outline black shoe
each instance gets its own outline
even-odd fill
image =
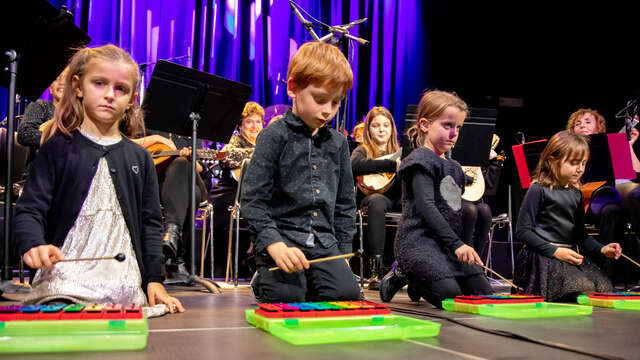
[[[371,277],[368,281],[368,287],[367,285],[368,290],[378,290],[380,289],[380,285],[381,283],[377,276],[373,277]]]
[[[168,281],[173,282],[187,282],[190,275],[186,268],[184,261],[180,256],[172,264],[170,268]]]
[[[413,283],[409,282],[407,290],[408,296],[412,302],[420,302],[421,295],[417,292],[416,286]]]
[[[380,290],[380,278],[383,272],[382,268],[383,264],[383,260],[381,255],[376,255],[375,258],[369,259],[369,263],[371,271],[371,277],[368,282],[368,290]]]
[[[407,280],[405,276],[401,273],[396,264],[392,268],[382,279],[380,286],[380,297],[383,302],[387,302],[391,301],[395,294],[403,287],[407,284]]]
[[[165,262],[167,259],[176,260],[178,247],[181,235],[181,230],[179,225],[172,223],[167,223],[165,233],[163,237],[163,253],[165,257]]]

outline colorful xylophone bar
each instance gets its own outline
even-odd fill
[[[453,300],[457,303],[480,304],[499,304],[522,303],[534,303],[543,302],[544,300],[542,296],[532,295],[474,295],[468,296],[463,295],[457,296]]]
[[[446,299],[442,301],[443,308],[448,311],[461,312],[501,318],[517,319],[588,315],[592,313],[592,307],[588,306],[567,304],[560,304],[544,302],[540,296],[514,295],[480,295],[478,296],[458,296],[453,299]]]
[[[628,310],[640,310],[640,293],[636,292],[612,292],[610,293],[596,293],[589,295],[582,295],[578,296],[578,303],[584,305],[588,305],[600,307]]]
[[[146,347],[148,331],[148,324],[140,305],[130,304],[126,305],[120,304],[84,305],[73,304],[65,305],[5,306],[0,308],[0,353],[26,353],[49,352],[130,350],[138,350]]]
[[[406,338],[415,338],[430,337],[438,335],[440,327],[438,323],[391,314],[389,306],[366,301],[337,301],[335,302],[316,302],[273,304],[259,304],[253,309],[249,309],[244,312],[248,323],[294,345],[303,345],[348,342],[386,340]]]
[[[293,303],[285,303],[257,304],[255,311],[256,314],[269,318],[295,318],[318,317],[335,317],[390,314],[391,312],[388,306],[367,301],[337,301],[335,302],[315,302]]]
[[[69,305],[42,305],[20,306],[0,306],[0,321],[25,321],[48,320],[79,320],[83,319],[92,320],[111,320],[142,319],[142,309],[140,305],[132,304],[104,304],[100,305],[96,304],[87,305],[77,304]]]

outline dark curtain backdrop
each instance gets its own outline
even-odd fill
[[[114,43],[128,51],[139,64],[149,64],[145,72],[145,78],[148,83],[155,62],[162,59],[171,59],[177,63],[251,85],[253,89],[251,99],[265,106],[290,103],[286,93],[286,73],[289,60],[299,46],[312,39],[290,8],[288,0],[49,0],[56,8],[65,5],[75,14],[75,23],[87,32],[92,39],[90,46]],[[357,45],[343,46],[343,51],[349,55],[354,73],[354,88],[348,95],[346,124],[349,132],[357,120],[361,121],[371,107],[381,105],[390,109],[398,125],[402,126],[406,105],[417,101],[426,83],[427,72],[422,47],[423,35],[421,0],[369,0],[351,1],[329,0],[296,0],[313,17],[329,25],[343,24],[366,17],[367,21],[351,29],[351,35],[371,40],[368,46]],[[7,112],[5,103],[2,112]],[[43,98],[50,98],[47,92]]]

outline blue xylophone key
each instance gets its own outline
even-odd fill
[[[312,307],[317,311],[323,311],[331,309],[331,308],[321,303],[307,302],[303,303],[301,303]]]
[[[44,313],[54,313],[59,311],[63,309],[66,305],[64,304],[58,304],[54,305],[47,305],[41,308],[41,311]]]
[[[288,305],[297,307],[299,311],[311,311],[316,309],[312,306],[307,305],[304,303],[292,303]]]
[[[40,310],[46,306],[43,305],[33,305],[29,306],[25,306],[20,309],[20,312],[25,313],[36,313],[40,312]]]

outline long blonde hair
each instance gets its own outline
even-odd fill
[[[564,130],[557,133],[549,140],[542,153],[532,177],[532,182],[536,182],[544,186],[559,186],[563,185],[560,179],[560,169],[563,161],[568,159],[589,157],[589,137],[568,130]]]
[[[420,119],[424,118],[430,123],[434,122],[449,106],[455,107],[466,113],[469,110],[467,104],[459,97],[456,94],[444,91],[435,90],[431,90],[424,93],[418,105],[417,112],[416,123],[407,130],[406,133],[410,141],[410,144],[413,150],[424,145],[427,133],[426,131],[422,131],[419,125]]]
[[[72,58],[67,68],[67,72],[64,78],[65,86],[64,94],[57,107],[53,119],[55,125],[48,128],[43,134],[43,139],[46,140],[58,132],[68,136],[83,123],[85,115],[82,100],[77,97],[76,92],[72,85],[73,76],[78,76],[81,82],[85,75],[87,66],[91,60],[96,59],[113,62],[123,62],[131,68],[131,72],[133,87],[131,96],[133,97],[139,85],[140,77],[137,64],[127,52],[116,46],[110,44],[94,48],[85,48],[78,51]],[[143,114],[138,104],[135,100],[132,105],[125,112],[119,126],[120,131],[127,137],[136,137],[145,133]]]
[[[391,154],[396,152],[399,148],[397,137],[397,129],[392,115],[385,107],[379,106],[374,106],[368,113],[365,119],[363,135],[363,145],[366,151],[367,157],[372,158],[377,158],[382,155],[380,150],[371,137],[370,130],[371,123],[375,117],[382,115],[391,122],[391,135],[386,145],[386,154]]]

